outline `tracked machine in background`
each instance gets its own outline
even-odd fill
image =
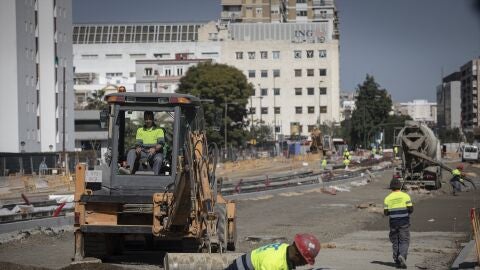
[[[236,239],[235,210],[235,203],[224,199],[217,188],[215,173],[217,154],[217,146],[208,144],[204,126],[204,119],[200,100],[193,96],[176,94],[128,93],[116,93],[105,96],[110,108],[103,112],[101,118],[108,123],[108,150],[105,164],[101,167],[102,185],[93,186],[85,182],[86,167],[80,163],[76,168],[75,213],[75,260],[81,260],[85,257],[94,257],[102,259],[110,255],[120,254],[130,249],[159,250],[200,253],[222,253],[228,250],[235,250]],[[125,167],[128,151],[135,147],[136,132],[143,124],[143,115],[144,111],[153,111],[155,122],[165,133],[162,150],[164,157],[160,174],[153,172],[147,162],[141,161],[140,169],[131,174],[123,174],[121,168]]]
[[[320,157],[323,157],[324,153],[323,142],[323,138],[322,133],[319,128],[314,128],[310,135],[311,137],[310,152],[313,154],[320,154]]]

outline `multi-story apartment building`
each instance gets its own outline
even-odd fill
[[[441,85],[437,86],[437,128],[446,128],[448,129],[461,127],[461,93],[460,72],[455,72],[443,78]]]
[[[71,0],[2,0],[0,4],[0,35],[4,38],[0,39],[0,79],[3,89],[0,93],[0,124],[3,128],[0,144],[0,152],[31,152],[69,150],[73,150],[74,146],[72,72],[72,5]]]
[[[461,93],[461,114],[462,126],[465,131],[471,131],[475,128],[480,126],[479,122],[480,114],[479,109],[480,105],[478,95],[480,80],[480,58],[472,60],[461,66],[460,71]]]

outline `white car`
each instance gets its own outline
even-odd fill
[[[479,158],[479,149],[477,146],[473,145],[466,145],[463,147],[462,156],[462,162],[467,161],[472,161],[477,162]]]

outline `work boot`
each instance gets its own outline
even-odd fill
[[[399,255],[398,260],[400,263],[400,268],[403,269],[407,269],[406,260],[402,255]]]

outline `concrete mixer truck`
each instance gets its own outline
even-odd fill
[[[439,163],[440,157],[440,145],[432,130],[424,124],[413,121],[406,121],[404,126],[399,133],[396,139],[396,143],[400,148],[400,154],[402,161],[402,166],[396,170],[395,175],[406,183],[418,184],[419,185],[434,189],[439,189],[441,186],[441,176],[442,168]]]

